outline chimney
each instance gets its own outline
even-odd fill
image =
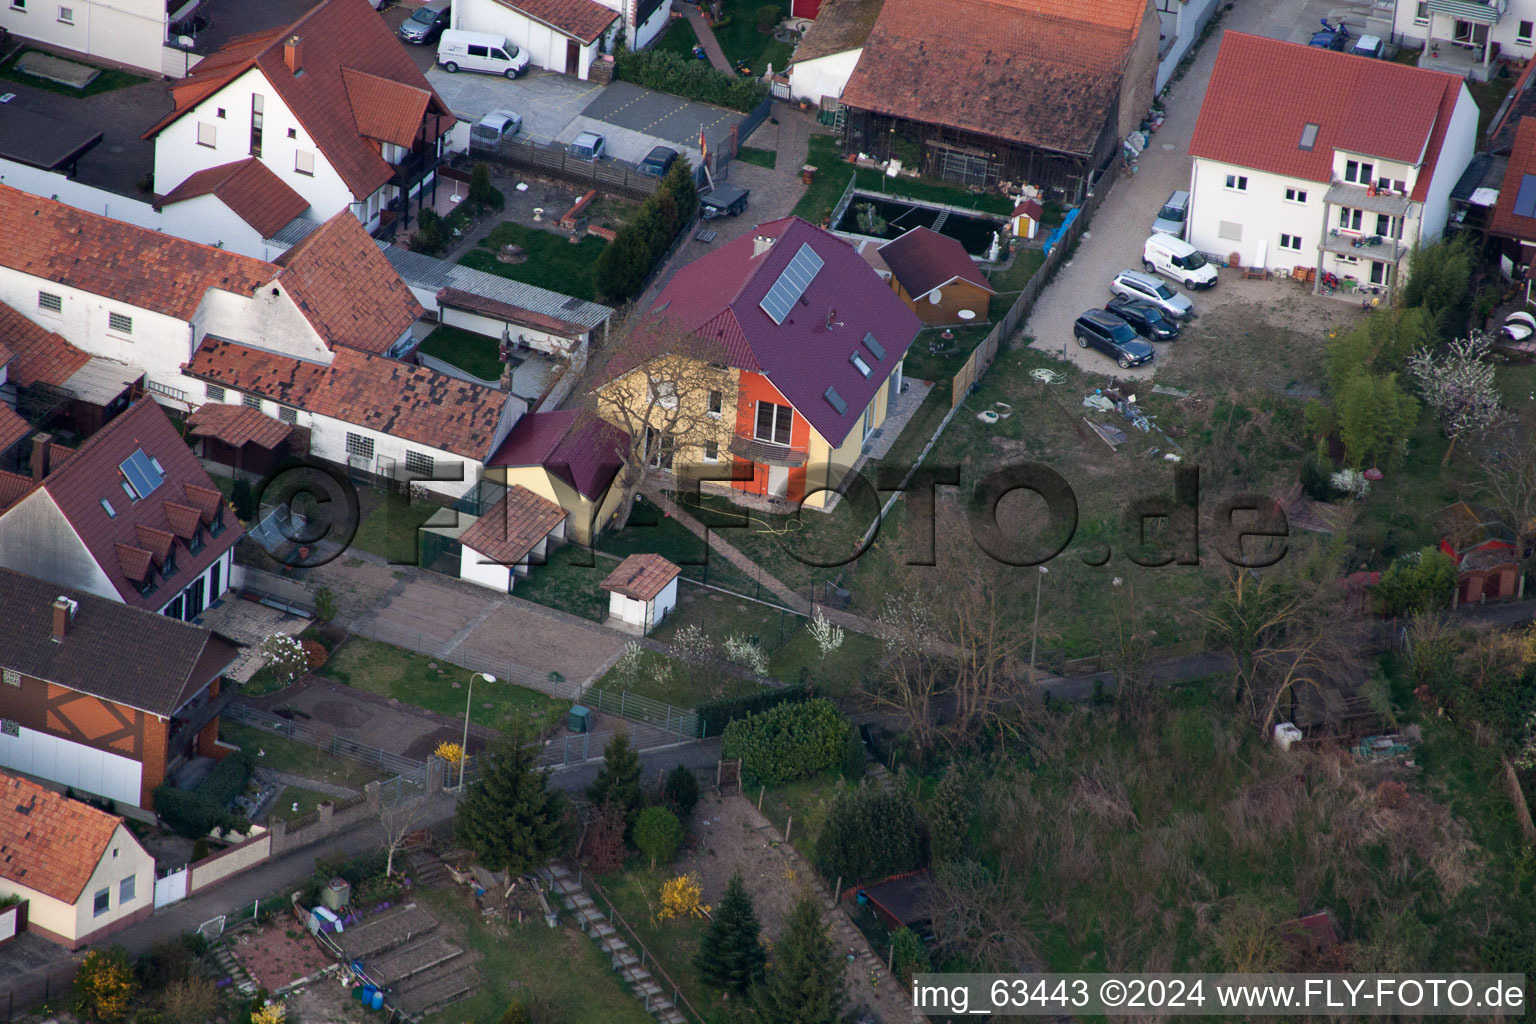
[[[78,607],[78,603],[62,595],[55,600],[52,606],[52,642],[62,642]]]
[[[31,476],[34,481],[39,481],[45,477],[49,469],[49,447],[51,443],[51,435],[44,431],[34,435],[32,439],[31,468]]]
[[[296,75],[302,71],[303,47],[302,36],[295,35],[286,40],[284,47],[284,62],[291,72]]]
[[[758,235],[754,237],[753,257],[756,257],[768,251],[773,245],[775,240],[764,235]]]

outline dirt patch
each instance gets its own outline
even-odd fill
[[[278,921],[241,934],[230,941],[230,951],[235,958],[251,975],[258,985],[272,991],[332,965],[334,961],[307,932],[303,931],[292,918],[282,917]]]
[[[325,700],[311,705],[310,713],[314,719],[339,728],[356,728],[367,724],[372,717],[355,705],[345,701]]]

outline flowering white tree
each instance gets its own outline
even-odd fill
[[[823,661],[843,645],[845,634],[843,627],[830,623],[822,609],[817,608],[813,618],[807,623],[807,628],[820,651]]]
[[[1420,348],[1408,359],[1407,370],[1417,384],[1424,399],[1438,414],[1443,430],[1451,440],[1441,465],[1448,462],[1458,440],[1464,435],[1480,433],[1497,425],[1504,416],[1501,397],[1495,378],[1495,368],[1485,357],[1491,345],[1486,335],[1476,334],[1450,342],[1439,354],[1426,347]]]
[[[275,633],[267,637],[261,644],[259,650],[265,660],[267,667],[272,668],[277,675],[290,681],[306,672],[308,665],[307,656],[301,642],[294,636],[283,633]]]
[[[766,654],[758,644],[748,638],[738,635],[731,635],[724,641],[724,654],[729,661],[747,668],[759,675],[766,675],[768,670],[768,659]]]

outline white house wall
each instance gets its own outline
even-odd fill
[[[671,12],[671,0],[665,0],[644,24],[636,26],[633,33],[632,49],[642,49],[648,47],[663,33],[669,24]],[[635,0],[621,0],[621,2],[629,4],[632,11]],[[609,3],[604,6],[614,6]]]
[[[1422,241],[1427,242],[1438,238],[1443,231],[1449,216],[1450,192],[1470,162],[1476,150],[1479,111],[1467,88],[1463,84],[1446,132],[1422,210]],[[1533,16],[1527,11],[1526,17]]]
[[[28,924],[34,929],[72,940],[71,932],[75,925],[76,917],[74,906],[41,893],[27,886],[19,884],[8,879],[0,878],[0,896],[16,896],[28,900],[27,913]]]
[[[217,560],[206,567],[199,575],[181,582],[180,588],[166,596],[163,605],[157,610],[161,614],[165,614],[167,608],[194,586],[199,579],[204,582],[204,610],[223,594],[232,588],[233,554],[234,549],[230,548]],[[214,584],[215,569],[218,576],[217,589]]]
[[[133,759],[94,748],[22,726],[16,736],[0,735],[0,765],[8,769],[137,807],[140,800],[142,765]]]
[[[83,937],[107,927],[152,905],[155,875],[155,861],[134,838],[124,825],[119,824],[107,849],[76,905],[76,937]],[[109,891],[109,909],[98,916],[94,911],[94,896],[102,888]],[[121,882],[130,876],[134,878],[134,894],[128,902],[120,902]]]
[[[1155,80],[1155,91],[1160,92],[1167,86],[1178,66],[1198,39],[1218,7],[1218,0],[1156,0],[1162,34],[1176,34],[1175,41],[1159,62]]]
[[[1507,9],[1496,24],[1489,26],[1488,40],[1499,44],[1501,57],[1529,59],[1536,54],[1536,40],[1519,37],[1520,21],[1536,22],[1536,0],[1509,0]],[[1429,18],[1421,19],[1416,17],[1418,3],[1414,0],[1397,0],[1393,28],[1394,40],[1420,49],[1429,36],[1431,27]],[[1450,14],[1432,14],[1434,38],[1444,46],[1452,34],[1455,20]]]
[[[452,15],[456,29],[500,35],[527,52],[533,65],[561,73],[565,73],[568,36],[545,24],[491,0],[462,0],[454,7]],[[596,51],[596,45],[582,45],[576,77],[585,80]]]
[[[1188,240],[1198,250],[1224,259],[1232,252],[1240,253],[1243,266],[1250,266],[1257,257],[1260,239],[1267,240],[1265,261],[1269,269],[1278,271],[1297,266],[1315,266],[1317,249],[1323,232],[1324,201],[1329,184],[1290,178],[1199,158],[1194,160],[1191,175],[1191,209]],[[1241,193],[1224,188],[1227,174],[1241,175],[1248,179],[1248,191]],[[1280,234],[1301,235],[1301,251],[1280,250]],[[1241,239],[1221,237],[1222,221],[1241,226]],[[1304,190],[1308,196],[1305,204],[1285,200],[1286,188]]]
[[[790,83],[791,97],[796,100],[804,100],[819,104],[823,96],[840,97],[862,52],[862,47],[791,65]]]
[[[486,556],[466,546],[461,546],[460,578],[503,593],[512,593],[514,576],[513,567],[488,561]]]
[[[269,260],[286,251],[283,247],[264,246],[261,234],[214,195],[206,194],[164,207],[160,214],[160,228],[168,234],[260,259]]]
[[[307,215],[320,222],[352,204],[355,197],[260,70],[252,68],[181,116],[156,136],[154,187],[159,194],[167,194],[197,171],[249,158],[253,94],[263,96],[262,163],[312,205]],[[295,169],[295,156],[300,150],[314,154],[314,174],[300,174]],[[214,127],[213,147],[198,144],[199,123]],[[296,130],[296,139],[286,138],[289,128]],[[225,109],[225,118],[216,116],[219,108]]]
[[[208,289],[192,321],[198,346],[208,334],[272,352],[329,365],[334,356],[323,339],[295,303],[279,281],[266,283],[251,296],[215,289]]]
[[[166,9],[163,0],[111,0],[107,3],[82,0],[27,0],[24,9],[19,9],[12,0],[0,8],[0,25],[13,34],[56,47],[127,64],[147,71],[158,77],[162,71],[162,47],[166,39]],[[61,15],[69,11],[71,21],[66,22]]]
[[[0,516],[0,566],[116,601],[122,601],[121,596],[47,492],[37,489]]]

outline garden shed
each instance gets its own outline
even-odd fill
[[[930,895],[933,888],[929,871],[923,870],[887,879],[877,884],[860,887],[856,891],[856,899],[869,905],[886,926],[892,930],[904,927],[920,933],[925,930],[931,918]]]
[[[676,606],[680,568],[660,555],[644,553],[629,555],[599,586],[610,593],[609,623],[617,628],[647,636]]]

